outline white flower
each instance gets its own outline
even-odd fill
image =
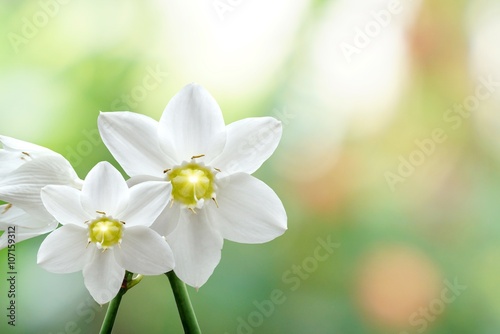
[[[101,113],[98,122],[100,132],[104,142],[115,158],[132,178],[131,184],[153,179],[162,180],[171,184],[169,195],[172,200],[171,206],[167,207],[152,227],[166,237],[173,251],[176,262],[175,273],[186,283],[197,288],[205,283],[219,262],[224,239],[244,243],[263,243],[280,236],[287,228],[287,216],[281,201],[271,188],[251,175],[275,150],[281,137],[281,123],[272,117],[250,118],[235,122],[226,127],[219,106],[209,93],[199,85],[191,84],[181,90],[168,104],[159,123],[143,115],[127,112]]]
[[[85,180],[81,191],[68,186],[47,186],[42,189],[42,200],[47,209],[63,226],[50,234],[41,244],[38,254],[38,263],[47,270],[56,273],[69,273],[82,270],[85,285],[95,300],[101,304],[109,302],[119,291],[126,270],[139,274],[152,275],[161,274],[171,270],[174,264],[172,252],[164,239],[149,227],[163,210],[168,202],[167,194],[170,185],[163,182],[145,182],[129,188],[120,173],[107,162],[101,162],[90,171]]]
[[[40,192],[43,187],[50,184],[59,185],[68,185],[80,189],[82,182],[78,177],[75,171],[66,159],[59,154],[48,149],[37,145],[5,136],[0,136],[0,142],[4,148],[0,150],[0,200],[10,203],[0,207],[0,230],[7,231],[9,226],[16,227],[16,243],[54,230],[58,224],[46,210],[41,201]],[[5,232],[0,241],[0,249],[6,245],[1,241],[7,237]]]

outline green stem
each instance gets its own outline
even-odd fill
[[[178,278],[172,270],[166,274],[170,282],[174,295],[181,320],[184,330],[186,334],[200,334],[201,332],[200,328],[197,321],[196,316],[189,297],[186,287],[185,283]]]
[[[133,277],[133,273],[126,272],[122,286],[119,291],[117,295],[113,298],[109,304],[100,332],[100,334],[107,334],[111,333],[118,311],[121,300],[123,296],[127,291],[130,287],[129,283],[131,282]]]

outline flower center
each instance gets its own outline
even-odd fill
[[[205,200],[215,198],[215,192],[216,188],[214,180],[214,173],[208,168],[201,164],[191,162],[172,169],[167,176],[172,185],[172,199],[179,202],[188,208],[193,209],[202,207]]]
[[[89,242],[94,242],[99,249],[105,249],[110,248],[117,244],[121,242],[123,234],[123,223],[117,220],[104,216],[105,217],[100,217],[92,221],[89,225]]]

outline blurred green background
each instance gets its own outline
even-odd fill
[[[185,85],[194,81],[204,86],[220,104],[227,124],[246,117],[273,116],[282,120],[284,127],[282,142],[274,156],[255,174],[278,192],[288,212],[288,231],[281,237],[264,245],[224,244],[222,260],[209,281],[197,291],[189,290],[204,333],[500,333],[500,318],[500,130],[500,5],[497,0],[387,1],[310,0],[286,1],[242,0],[200,1],[97,1],[69,0],[4,1],[0,5],[0,133],[46,146],[66,156],[82,179],[98,161],[107,160],[118,166],[97,135],[98,111],[130,110],[158,119],[171,97]],[[17,245],[17,327],[7,326],[7,250],[0,251],[0,333],[97,333],[107,308],[96,305],[84,287],[81,272],[65,276],[47,273],[36,265],[36,252],[44,236]],[[123,297],[114,333],[182,333],[182,328],[166,276],[148,277]]]

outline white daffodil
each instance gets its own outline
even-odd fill
[[[219,262],[224,239],[242,243],[263,243],[280,236],[287,228],[287,216],[281,201],[272,189],[251,175],[275,150],[281,137],[282,129],[280,121],[270,117],[244,119],[225,126],[221,111],[217,103],[209,93],[199,85],[191,84],[181,90],[168,104],[159,123],[146,116],[128,112],[101,113],[98,122],[100,132],[104,142],[115,158],[132,178],[131,184],[148,180],[162,180],[170,184],[169,195],[171,202],[152,227],[165,237],[172,248],[176,262],[175,272],[185,283],[198,288],[205,283]]]
[[[0,151],[0,200],[10,203],[0,207],[0,230],[7,231],[8,227],[16,228],[16,243],[54,230],[58,224],[46,210],[42,203],[40,196],[41,189],[47,185],[68,185],[80,189],[82,182],[68,161],[58,153],[37,145],[5,136],[0,136],[0,143],[3,147]],[[2,242],[6,237],[6,232],[0,239],[0,249],[6,245]]]
[[[107,303],[118,293],[126,270],[143,275],[156,275],[170,271],[174,265],[172,252],[166,241],[156,232],[149,227],[163,210],[168,201],[169,184],[162,182],[145,182],[129,188],[120,173],[107,162],[101,162],[91,170],[84,181],[81,191],[69,186],[47,186],[42,189],[41,197],[46,208],[63,226],[50,234],[41,244],[38,254],[38,263],[48,271],[58,273],[69,273],[82,270],[85,285],[95,300],[101,304]]]

